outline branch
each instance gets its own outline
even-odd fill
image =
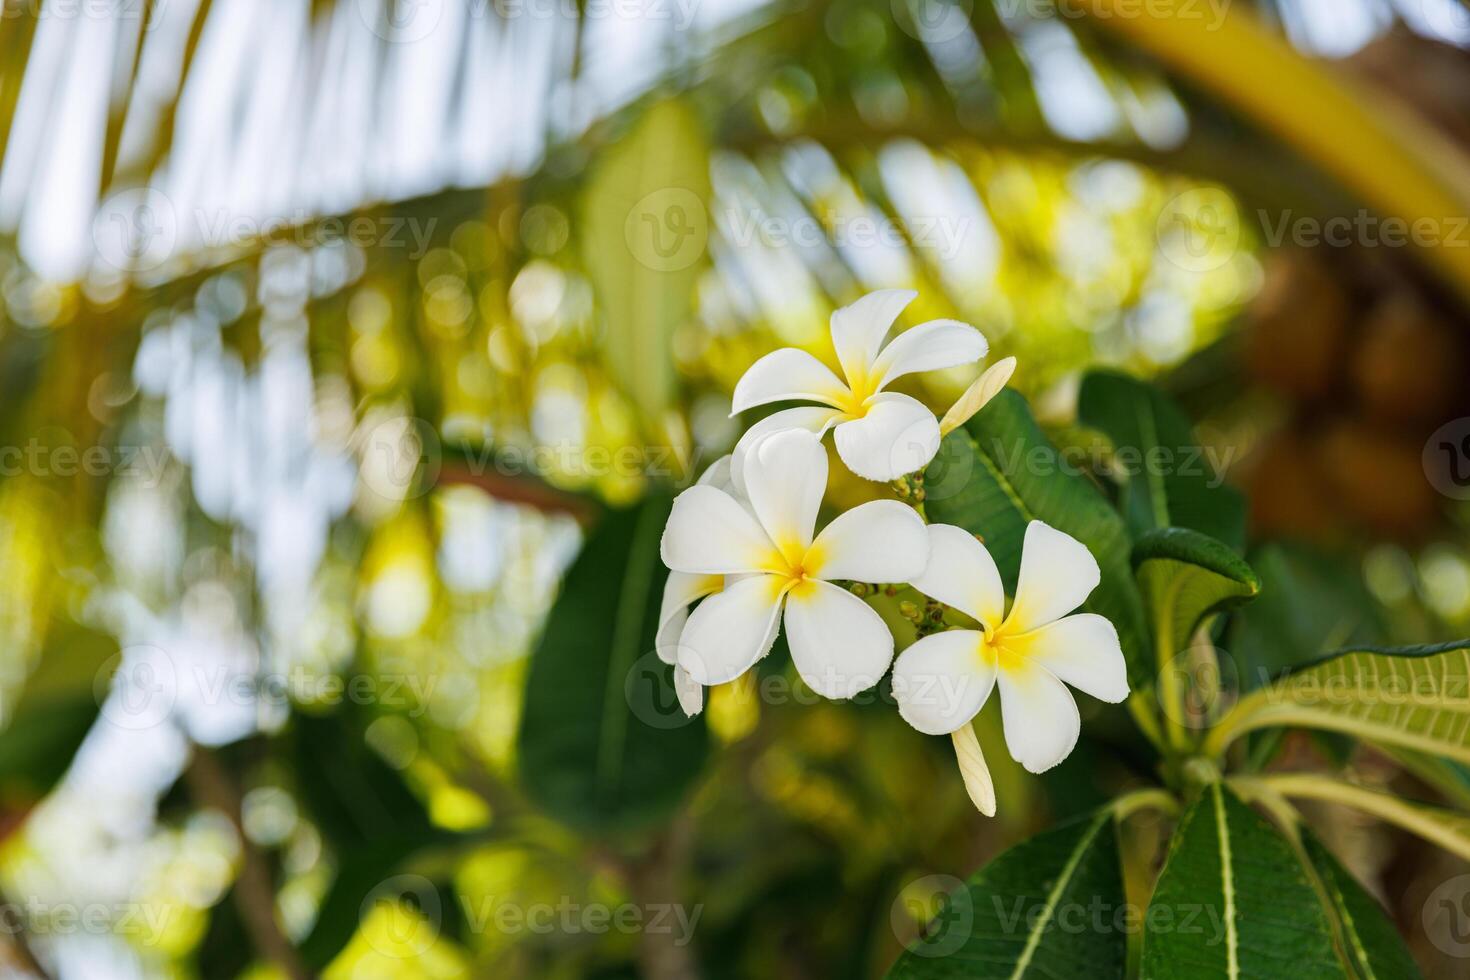
[[[193,796],[201,805],[222,811],[234,827],[240,842],[242,863],[234,891],[236,905],[256,952],[293,980],[310,980],[313,976],[281,929],[275,917],[275,891],[270,866],[264,854],[250,842],[243,828],[240,795],[229,774],[219,760],[208,748],[196,745],[185,776]]]

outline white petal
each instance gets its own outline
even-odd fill
[[[681,708],[687,716],[692,718],[700,713],[703,707],[703,686],[693,679],[686,669],[676,666],[673,675],[674,688]]]
[[[688,607],[677,609],[666,619],[660,623],[656,632],[655,647],[659,659],[666,664],[676,664],[680,640],[689,615]]]
[[[951,734],[959,767],[969,796],[979,811],[985,816],[994,817],[996,810],[994,784],[972,724],[965,724]]]
[[[1087,547],[1074,538],[1040,521],[1031,521],[1026,528],[1015,598],[1008,618],[1009,632],[1025,632],[1055,621],[1080,606],[1101,580],[1097,562]]]
[[[826,452],[815,436],[802,430],[790,430],[772,435],[761,441],[744,461],[743,473],[747,496],[756,515],[768,536],[790,563],[799,560],[812,540],[817,514],[827,485],[828,467]]]
[[[768,653],[775,636],[775,622],[781,607],[783,580],[775,575],[759,575],[739,580],[702,602],[689,617],[679,642],[678,663],[697,683],[707,686],[728,682],[743,673]]]
[[[719,591],[723,585],[723,577],[718,575],[700,575],[673,571],[668,575],[662,595],[660,618],[660,623],[667,621],[680,609],[686,609],[699,598]]]
[[[927,566],[930,546],[925,524],[914,509],[898,501],[880,500],[862,504],[843,513],[829,523],[817,537],[806,558],[806,569],[811,576],[827,580],[842,579],[880,583],[907,583]]]
[[[988,351],[988,342],[978,330],[967,324],[947,319],[927,322],[914,327],[895,337],[879,354],[874,370],[881,377],[880,389],[901,376],[971,363],[983,359]]]
[[[1059,679],[1044,668],[1033,664],[998,671],[998,683],[1002,706],[1002,719],[1007,746],[1014,759],[1030,772],[1039,774],[1060,763],[1074,748],[1080,732],[1080,717],[1073,695]]]
[[[721,574],[770,570],[779,563],[779,555],[755,518],[730,495],[709,486],[695,486],[685,490],[675,499],[661,542],[661,558],[672,570],[700,574]]]
[[[993,688],[996,673],[993,660],[981,655],[982,633],[971,630],[953,630],[923,637],[900,654],[894,669],[892,689],[902,717],[919,732],[936,735],[948,734],[969,723],[980,710]]]
[[[953,525],[935,524],[927,528],[931,548],[929,561],[924,573],[909,580],[914,588],[926,595],[973,617],[993,631],[1003,620],[1005,595],[1000,575],[993,558],[983,544],[967,531]]]
[[[829,583],[809,580],[791,590],[786,601],[785,628],[794,663],[802,679],[819,695],[834,699],[849,698],[877,684],[891,663],[894,648],[892,635],[878,614],[854,594]]]
[[[729,493],[734,489],[734,483],[732,478],[733,454],[728,454],[719,458],[709,465],[695,484],[711,486]]]
[[[842,367],[849,380],[869,374],[876,360],[888,331],[899,315],[917,296],[915,291],[890,289],[875,291],[833,312],[830,323],[832,341]]]
[[[912,397],[898,393],[883,392],[871,397],[865,417],[840,423],[834,431],[838,455],[853,473],[868,480],[885,482],[923,468],[934,458],[940,443],[938,423],[931,411]]]
[[[763,356],[748,369],[737,384],[732,399],[732,415],[756,406],[782,400],[810,400],[836,405],[848,396],[847,388],[832,371],[808,352],[794,348],[783,348]]]
[[[1029,632],[1007,637],[1004,642],[1007,648],[1025,658],[1046,668],[1064,682],[1102,701],[1119,704],[1129,693],[1126,665],[1116,630],[1110,621],[1100,615],[1085,613],[1068,616]]]
[[[656,638],[656,650],[663,663],[675,663],[679,637],[687,618],[688,608],[699,598],[719,591],[723,585],[723,577],[716,575],[698,575],[675,571],[669,573],[663,592],[659,622]]]
[[[759,443],[773,434],[794,429],[810,432],[819,438],[842,416],[838,410],[824,407],[804,406],[778,411],[755,423],[740,438],[731,456],[731,479],[737,493],[743,496],[746,492],[744,480],[745,460]]]

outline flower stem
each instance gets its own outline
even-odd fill
[[[1150,710],[1151,705],[1144,702],[1154,700],[1143,694],[1133,694],[1127,700],[1127,707],[1135,722],[1148,740],[1163,754],[1168,750],[1156,714]]]

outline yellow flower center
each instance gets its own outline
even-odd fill
[[[1006,624],[1002,623],[999,627],[993,630],[985,630],[982,634],[979,656],[1002,670],[1012,670],[1021,666],[1025,658],[1022,644],[1012,642],[1013,638],[1007,635]]]
[[[809,593],[818,576],[821,559],[820,550],[814,546],[803,547],[796,539],[779,543],[780,560],[774,571],[782,580],[782,590],[805,594]]]
[[[870,407],[870,401],[879,389],[878,383],[880,379],[863,371],[855,371],[846,378],[848,390],[838,400],[837,406],[847,419],[859,419],[865,417]]]

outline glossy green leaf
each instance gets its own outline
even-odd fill
[[[1260,590],[1260,583],[1252,568],[1226,545],[1201,533],[1183,528],[1162,528],[1144,533],[1133,548],[1133,561],[1141,592],[1155,626],[1155,635],[1167,637],[1174,652],[1186,649],[1195,630],[1206,616],[1249,602]]]
[[[1128,921],[1119,917],[1125,906],[1116,830],[1111,810],[1104,810],[1030,838],[998,856],[971,878],[966,888],[950,896],[940,916],[931,925],[923,939],[913,942],[888,973],[895,980],[926,978],[956,978],[1034,980],[1063,977],[1122,978],[1126,966]]]
[[[673,404],[677,380],[672,351],[672,332],[689,314],[708,239],[709,150],[698,120],[684,102],[672,100],[652,105],[626,136],[604,154],[589,179],[583,204],[582,253],[604,321],[604,356],[613,378],[650,424],[657,422]]]
[[[1312,864],[1327,900],[1327,908],[1336,928],[1341,954],[1351,962],[1358,975],[1368,978],[1390,978],[1407,980],[1421,976],[1396,927],[1389,921],[1383,908],[1313,835],[1304,831],[1302,835],[1303,850]]]
[[[1346,975],[1334,945],[1332,928],[1313,885],[1289,843],[1276,830],[1219,783],[1209,785],[1182,818],[1146,914],[1140,975],[1145,980],[1209,980],[1215,978],[1266,980],[1335,980]]]
[[[1037,425],[1024,398],[1013,391],[1002,392],[959,429],[949,435],[925,474],[926,512],[931,522],[954,524],[981,536],[997,563],[1009,592],[1015,588],[1026,524],[1036,518],[1075,537],[1091,550],[1101,569],[1101,582],[1083,608],[1109,618],[1118,630],[1128,664],[1130,684],[1135,690],[1153,684],[1154,673],[1143,604],[1130,565],[1131,540],[1122,520],[1103,495],[1064,458]]]
[[[1300,727],[1339,732],[1386,745],[1406,748],[1470,762],[1470,641],[1463,640],[1432,646],[1342,652],[1295,671],[1241,699],[1210,735],[1207,748],[1217,751],[1243,733],[1267,727]]]
[[[602,833],[659,820],[676,805],[702,767],[708,747],[704,715],[686,719],[674,698],[670,668],[657,659],[654,641],[663,585],[667,574],[659,558],[659,541],[671,505],[667,496],[653,496],[634,509],[608,512],[568,573],[530,666],[518,743],[519,773],[529,796],[565,823]]]
[[[1108,436],[1114,447],[1114,461],[1120,480],[1120,504],[1135,537],[1151,529],[1174,526],[1193,529],[1221,541],[1239,551],[1245,544],[1245,503],[1237,491],[1223,484],[1185,414],[1155,386],[1119,373],[1094,370],[1084,377],[1078,399],[1078,420]]]

